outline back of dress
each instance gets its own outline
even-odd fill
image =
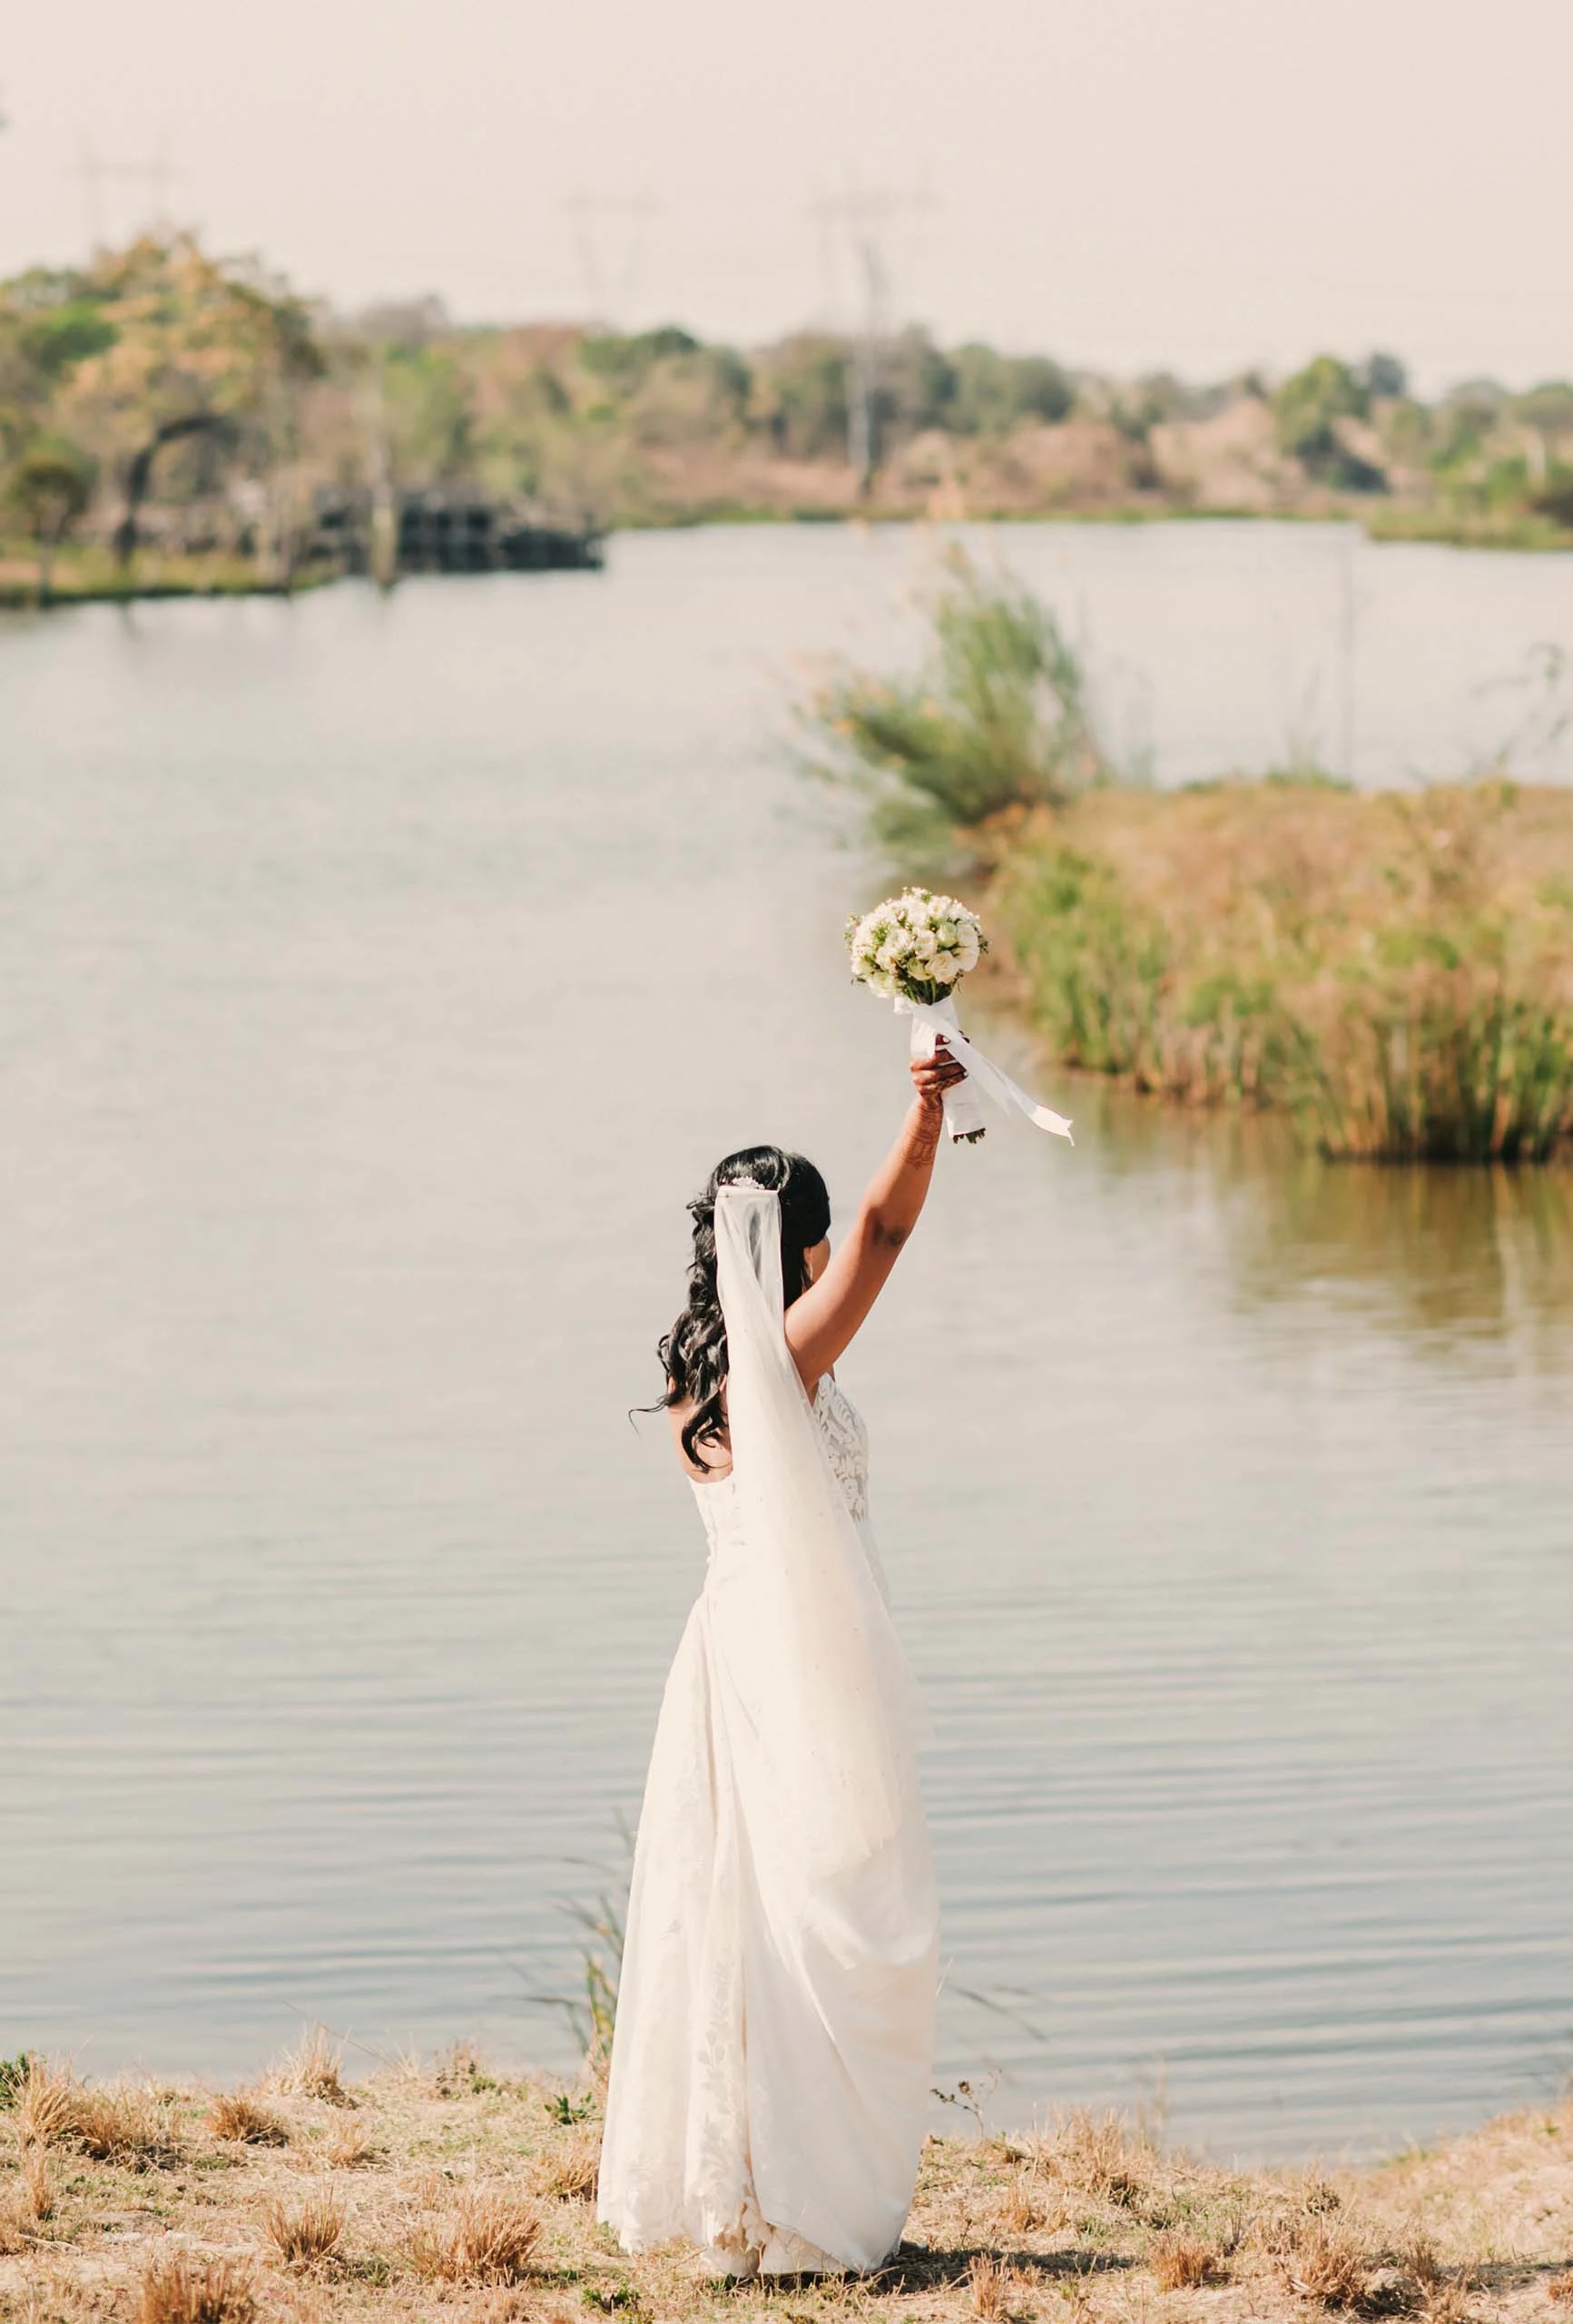
[[[917,1704],[867,1533],[868,1450],[862,1423],[837,1384],[826,1379],[810,1406],[783,1340],[776,1197],[731,1187],[717,1207],[718,1270],[728,1336],[732,1472],[695,1487],[712,1553],[703,1589],[691,1616],[665,1690],[639,1829],[606,2108],[599,2211],[632,2251],[683,2235],[703,2246],[716,2272],[877,2267],[900,2240],[928,2122],[938,1961],[937,1905],[916,1767]]]

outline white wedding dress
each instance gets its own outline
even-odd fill
[[[919,1711],[867,1527],[867,1444],[860,1418],[828,1376],[810,1405],[783,1337],[776,1196],[751,1187],[723,1189],[717,1204],[718,1281],[728,1336],[731,1473],[694,1487],[708,1538],[709,1568],[672,1669],[658,1724],[638,1835],[606,2105],[598,2211],[630,2252],[683,2236],[702,2247],[714,2272],[739,2275],[876,2268],[901,2238],[929,2115],[939,1945],[934,1881],[915,1764]]]

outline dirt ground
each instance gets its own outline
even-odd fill
[[[139,2324],[325,2324],[328,2319],[540,2319],[545,2324],[622,2313],[634,2324],[677,2319],[780,2317],[787,2324],[839,2317],[1065,2324],[1312,2324],[1320,2317],[1411,2317],[1425,2324],[1573,2317],[1573,2103],[1502,2120],[1468,2137],[1367,2169],[1234,2172],[1161,2147],[1127,2122],[1075,2114],[1026,2133],[930,2139],[905,2242],[878,2276],[733,2287],[706,2279],[686,2246],[627,2260],[594,2218],[599,2110],[593,2089],[504,2078],[467,2051],[347,2085],[331,2043],[315,2036],[255,2089],[232,2093],[158,2084],[86,2085],[48,2064],[0,2066],[0,2317],[34,2323],[120,2317]]]

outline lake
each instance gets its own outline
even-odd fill
[[[683,1289],[687,1198],[722,1152],[769,1137],[815,1155],[845,1216],[904,1105],[903,1034],[845,975],[841,925],[880,879],[781,748],[785,690],[807,656],[899,654],[933,548],[917,535],[787,527],[620,537],[604,576],[491,576],[268,600],[82,608],[0,626],[0,2046],[69,2049],[83,2067],[250,2075],[315,2017],[352,2037],[349,2065],[471,2034],[499,2057],[568,2067],[575,1932],[563,1907],[617,1876],[667,1662],[703,1567],[700,1522],[656,1421],[629,1422]],[[935,1730],[927,1774],[946,1908],[941,2080],[993,2085],[992,2121],[1077,2102],[1144,2103],[1220,2153],[1369,2152],[1546,2096],[1573,2064],[1573,1177],[1328,1167],[1296,1157],[1273,1124],[1176,1115],[1056,1074],[1000,1026],[997,1050],[1078,1123],[1076,1150],[998,1119],[982,1146],[944,1156],[924,1226],[842,1374],[873,1432],[875,1521]],[[1523,773],[1573,775],[1531,682],[1535,649],[1569,642],[1567,560],[1366,546],[1337,527],[993,527],[978,540],[1042,587],[1085,644],[1116,743],[1163,781],[1340,752],[1372,782],[1485,765],[1513,734]]]

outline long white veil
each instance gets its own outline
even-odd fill
[[[721,1188],[714,1211],[718,1292],[728,1339],[728,1425],[746,1563],[732,1602],[718,1605],[728,1661],[750,1666],[746,1692],[785,1831],[780,1836],[812,1875],[833,1877],[864,1869],[921,1823],[914,1756],[921,1721],[917,1694],[870,1558],[842,1496],[784,1334],[779,1197],[752,1185]]]
[[[698,1483],[712,1556],[664,1698],[635,1855],[603,2146],[599,2209],[631,2250],[690,2235],[721,2269],[755,2264],[767,2272],[879,2265],[900,2240],[928,2122],[938,1961],[938,1903],[916,1769],[918,1701],[859,1523],[851,1518],[784,1335],[780,1207],[776,1194],[752,1187],[722,1188],[714,1208],[718,1291],[728,1337],[731,1483]]]

